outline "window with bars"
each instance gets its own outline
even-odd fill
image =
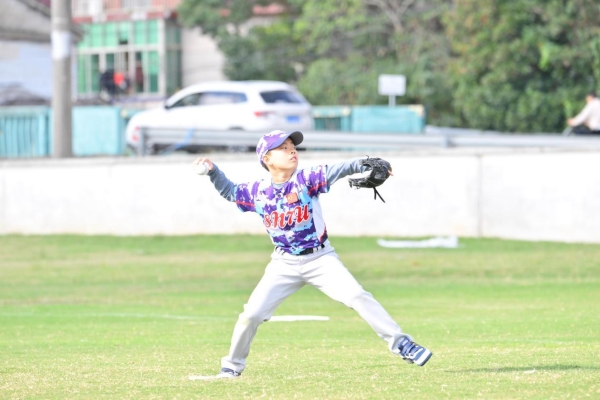
[[[180,48],[181,38],[180,28],[171,22],[160,24],[158,20],[145,20],[143,21],[128,21],[87,24],[83,25],[85,35],[78,45],[77,92],[83,95],[98,94],[101,89],[99,83],[102,72],[108,70],[112,70],[126,75],[129,82],[126,94],[156,94],[162,92],[169,95],[181,88],[181,52]],[[165,64],[162,72],[165,76],[166,87],[161,89],[159,85],[161,72],[159,55],[160,51],[160,46],[164,46]],[[161,25],[165,30],[164,35],[165,39],[164,43],[159,43]]]
[[[159,43],[160,29],[158,20],[143,20],[141,21],[113,22],[90,24],[83,24],[82,27],[85,33],[83,39],[78,43],[78,48],[83,49],[123,46],[132,43],[136,45],[156,45]],[[179,28],[168,24],[167,33],[167,40],[169,44],[180,44],[181,41]]]

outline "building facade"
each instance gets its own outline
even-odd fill
[[[28,104],[28,99],[34,99],[37,105],[41,99],[50,100],[52,93],[52,73],[51,16],[49,4],[36,0],[3,0],[0,16],[0,104]],[[73,47],[81,36],[81,32],[73,26],[71,36]],[[18,97],[23,99],[11,100],[7,97]]]
[[[96,97],[102,93],[122,99],[135,98],[141,101],[164,98],[182,87],[182,51],[181,28],[177,22],[176,9],[181,0],[72,0],[72,18],[84,31],[84,35],[76,50],[77,66],[77,98]]]
[[[129,101],[149,104],[163,100],[179,89],[199,82],[227,80],[223,73],[224,57],[213,40],[196,28],[184,28],[178,23],[177,8],[183,0],[72,0],[72,19],[86,32],[76,51],[77,69],[77,95],[79,99],[94,98],[113,90],[112,97],[120,101]],[[253,6],[254,17],[245,25],[248,30],[251,26],[268,24],[285,10],[282,6],[274,4],[267,6]]]

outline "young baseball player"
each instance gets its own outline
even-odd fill
[[[262,278],[252,293],[234,328],[229,354],[222,359],[222,368],[217,378],[238,378],[244,370],[252,341],[259,325],[270,319],[278,306],[289,296],[307,284],[314,286],[333,299],[355,310],[388,345],[388,349],[409,363],[423,366],[433,354],[429,350],[415,343],[410,335],[406,334],[369,292],[365,291],[339,259],[334,249],[330,244],[319,199],[320,194],[327,193],[335,182],[346,176],[364,171],[358,160],[298,169],[298,153],[295,147],[303,141],[303,133],[297,132],[272,131],[260,139],[256,150],[260,164],[270,172],[270,179],[238,184],[230,181],[220,169],[207,158],[199,158],[193,164],[207,163],[211,181],[222,197],[232,202],[243,212],[255,212],[260,216],[275,247]]]

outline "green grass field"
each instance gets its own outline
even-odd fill
[[[217,374],[221,357],[227,353],[232,329],[246,299],[261,276],[272,249],[267,236],[214,236],[162,237],[0,236],[0,399],[229,399],[252,398],[293,399],[472,399],[529,399],[600,398],[600,245],[589,245],[462,239],[460,249],[386,249],[378,247],[374,238],[333,238],[331,242],[348,268],[416,341],[430,348],[435,354],[424,368],[409,365],[387,351],[386,344],[351,310],[307,286],[284,302],[275,315],[303,314],[329,316],[330,321],[268,322],[259,327],[243,376],[237,380],[190,381],[187,376]]]

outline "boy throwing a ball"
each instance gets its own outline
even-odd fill
[[[389,349],[410,364],[424,366],[433,354],[427,349],[415,343],[410,335],[406,334],[374,297],[361,286],[341,262],[329,240],[319,199],[320,195],[328,192],[335,182],[348,175],[365,171],[359,159],[331,165],[321,165],[305,169],[298,169],[298,153],[296,148],[303,140],[303,133],[297,132],[272,131],[260,139],[256,150],[259,162],[270,173],[270,178],[246,183],[233,183],[209,158],[200,158],[195,161],[195,165],[206,163],[211,181],[222,197],[236,204],[241,211],[258,213],[275,247],[263,276],[250,296],[234,328],[229,354],[221,359],[221,370],[217,378],[237,378],[244,371],[251,344],[259,326],[270,319],[278,306],[289,296],[307,284],[315,287],[331,298],[355,310],[387,344]]]

